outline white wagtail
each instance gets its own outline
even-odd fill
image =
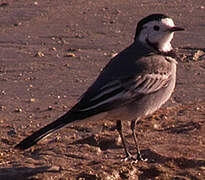
[[[70,123],[83,120],[100,113],[104,113],[106,119],[111,119],[117,122],[116,127],[120,135],[123,144],[127,159],[136,160],[143,160],[141,156],[137,141],[135,129],[136,121],[152,113],[161,107],[170,97],[175,87],[176,75],[176,60],[167,55],[172,51],[171,41],[175,31],[181,31],[185,29],[176,27],[172,19],[166,15],[162,14],[153,14],[144,18],[138,23],[133,44],[121,52],[110,61],[105,67],[97,79],[88,89],[83,95],[79,102],[72,107],[68,112],[55,121],[40,129],[19,143],[14,147],[23,150],[29,148],[43,138],[60,128]],[[129,152],[122,132],[121,120],[126,121],[131,121],[131,129],[137,151],[136,156],[132,156]]]

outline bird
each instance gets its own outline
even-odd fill
[[[116,130],[118,131],[125,153],[125,160],[140,161],[147,160],[142,157],[138,143],[136,132],[136,123],[141,119],[153,113],[161,107],[170,97],[174,91],[176,80],[176,72],[177,62],[175,58],[170,55],[173,50],[171,43],[175,31],[182,31],[185,29],[175,25],[171,17],[164,14],[157,13],[146,16],[137,23],[136,31],[133,43],[113,57],[103,69],[97,78],[85,92],[74,106],[66,113],[54,121],[38,130],[17,144],[14,148],[22,150],[29,148],[35,144],[40,140],[46,137],[64,126],[77,121],[81,122],[86,119],[92,119],[92,121],[98,121],[99,119],[92,118],[99,114],[103,114],[105,119],[109,119],[116,122]],[[126,121],[131,122],[130,125],[134,142],[136,147],[136,154],[130,153],[122,129],[122,121]]]

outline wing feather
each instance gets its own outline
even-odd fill
[[[136,97],[140,98],[144,96],[145,95],[153,93],[165,87],[170,80],[170,75],[164,74],[156,74],[152,73],[154,74],[148,74],[131,77],[124,77],[110,82],[101,87],[94,95],[93,93],[91,98],[87,98],[85,104],[80,101],[81,106],[78,109],[78,111],[86,111],[99,109],[104,108],[109,109],[109,107],[118,106],[125,104],[137,99]]]

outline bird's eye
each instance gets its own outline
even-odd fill
[[[156,31],[159,31],[160,27],[156,25],[154,27],[153,25],[153,29]]]

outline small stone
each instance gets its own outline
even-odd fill
[[[54,47],[52,47],[51,50],[56,51],[58,50]]]
[[[35,0],[34,5],[38,5],[38,2],[36,1]]]
[[[64,104],[63,109],[67,109],[69,108],[65,105]]]
[[[66,63],[64,66],[68,68],[70,68],[70,64]]]
[[[205,55],[205,52],[201,51],[203,50],[198,50],[194,53],[193,60],[195,61],[200,60],[201,57]]]
[[[122,142],[120,136],[118,136],[115,141],[116,141],[116,145],[120,146]]]
[[[30,98],[29,102],[32,102],[30,103],[35,102],[35,98]]]
[[[6,110],[6,107],[2,105],[1,107],[0,105],[0,111],[2,111]]]
[[[48,110],[53,110],[54,108],[52,106],[48,106]]]
[[[153,125],[154,129],[159,130],[160,129],[160,125],[159,124],[155,124]]]
[[[201,170],[205,170],[205,166],[201,166],[200,168]]]
[[[15,22],[14,26],[19,26],[23,24],[20,22],[16,23]]]
[[[57,166],[52,166],[50,167],[46,170],[53,171],[57,171],[55,172],[60,171],[61,167]]]
[[[29,119],[33,118],[33,115],[32,114],[28,116]]]
[[[33,56],[38,57],[44,57],[45,56],[43,52],[39,51]]]
[[[23,111],[21,108],[17,108],[16,107],[15,112],[18,112],[19,113]]]
[[[199,111],[200,109],[200,107],[196,107],[196,111]]]
[[[102,153],[101,149],[99,148],[101,147],[95,147],[95,152],[98,154]]]
[[[2,95],[6,95],[6,93],[3,89],[1,92]]]
[[[65,54],[65,57],[75,57],[75,54],[70,52],[69,52]]]

